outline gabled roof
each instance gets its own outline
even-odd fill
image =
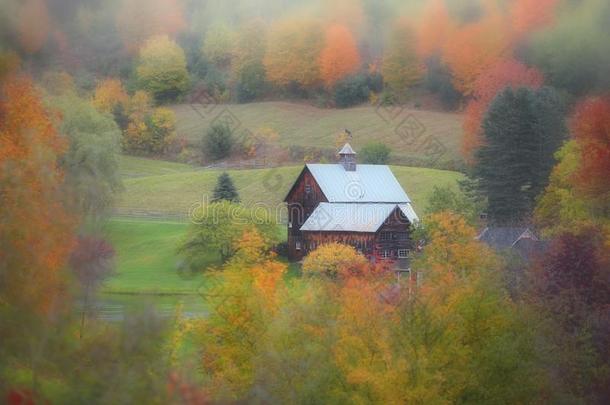
[[[372,165],[358,164],[355,171],[346,171],[341,164],[307,164],[306,166],[312,174],[329,202],[339,202],[352,203],[356,202],[367,203],[410,203],[411,201],[396,179],[388,166],[384,165]]]
[[[538,239],[530,229],[526,227],[486,227],[481,233],[477,238],[477,239],[495,249],[499,250],[511,248],[515,245],[516,242],[524,238],[526,238],[538,241]]]
[[[397,204],[385,203],[327,203],[323,202],[318,205],[314,211],[300,228],[301,231],[338,231],[361,232],[376,232],[390,216],[398,207],[411,223],[419,221],[410,203]]]
[[[338,153],[339,155],[346,154],[351,154],[355,155],[356,153],[353,149],[349,143],[346,143]]]

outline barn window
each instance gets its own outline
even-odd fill
[[[297,250],[301,250],[301,243],[300,241],[296,241],[295,244],[296,251]]]
[[[306,183],[305,186],[305,193],[307,194],[311,193],[312,189],[311,185],[308,183]]]
[[[380,235],[380,240],[384,241],[391,240],[391,233],[389,232],[381,232]]]
[[[292,228],[292,222],[288,222],[288,228]]]
[[[410,253],[409,249],[399,249],[398,252],[398,257],[401,258],[408,258],[410,254]]]
[[[383,250],[382,253],[382,258],[387,258],[391,257],[391,250]]]

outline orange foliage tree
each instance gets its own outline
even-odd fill
[[[180,0],[157,0],[153,2],[145,0],[123,0],[116,17],[116,22],[118,30],[122,37],[125,49],[130,53],[135,53],[144,43],[149,37],[157,35],[166,35],[174,37],[185,29],[186,25]]]
[[[113,112],[114,108],[118,105],[126,106],[129,100],[129,97],[122,84],[120,79],[109,78],[101,81],[96,87],[92,104],[100,111],[109,113]]]
[[[521,86],[525,86],[534,88],[538,88],[543,84],[544,78],[541,72],[534,68],[530,68],[523,64],[513,59],[509,59],[500,61],[481,74],[476,80],[474,84],[473,96],[466,108],[463,125],[464,133],[464,137],[462,143],[462,153],[467,162],[473,163],[473,152],[481,146],[482,138],[482,131],[481,127],[484,116],[490,104],[498,93],[503,89],[508,86],[515,88]]]
[[[538,30],[552,23],[555,16],[555,9],[559,0],[514,0],[510,6],[510,13],[511,25],[514,33],[518,38],[535,30]]]
[[[63,174],[58,165],[58,156],[64,152],[66,145],[53,126],[53,118],[44,107],[40,97],[29,78],[12,76],[6,80],[0,90],[0,206],[0,280],[0,301],[44,312],[48,311],[60,304],[59,299],[64,289],[62,272],[73,244],[72,232],[76,221],[67,212],[62,200]]]
[[[45,44],[49,36],[50,24],[50,20],[48,12],[46,0],[25,0],[22,4],[19,13],[17,27],[19,41],[22,48],[29,53],[35,53]]]
[[[452,35],[443,48],[442,58],[452,72],[455,88],[464,95],[469,95],[473,92],[476,79],[484,72],[500,60],[504,58],[512,52],[512,43],[510,33],[510,28],[500,13],[491,13],[478,21],[461,27]]]
[[[417,46],[419,55],[423,58],[427,58],[440,51],[456,29],[456,25],[449,14],[444,0],[434,0],[429,2],[420,19],[417,29]]]
[[[323,81],[328,88],[332,86],[338,81],[351,74],[357,71],[360,65],[360,57],[354,37],[348,28],[342,25],[334,24],[329,27],[326,32],[325,46],[320,55],[320,69]]]
[[[323,35],[319,25],[312,20],[288,19],[277,23],[269,32],[267,48],[263,63],[266,69],[268,79],[273,83],[280,86],[285,86],[295,83],[306,89],[314,87],[320,83],[320,71],[318,61],[323,44]]]
[[[595,198],[600,201],[607,211],[610,200],[610,96],[585,99],[577,105],[572,122],[572,133],[579,145],[580,164],[575,174],[575,186],[587,195]]]

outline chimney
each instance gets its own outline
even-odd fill
[[[356,153],[347,142],[339,152],[339,163],[343,166],[346,171],[356,171]]]

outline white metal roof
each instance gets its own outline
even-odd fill
[[[351,154],[355,155],[356,153],[353,149],[349,143],[346,143],[338,153],[339,155],[344,154]]]
[[[340,231],[363,232],[376,232],[398,206],[412,224],[419,221],[410,203],[399,204],[383,203],[323,203],[319,204],[300,229],[302,231]]]
[[[376,165],[358,164],[355,171],[346,171],[341,164],[306,164],[308,168],[321,188],[329,202],[394,203],[410,203],[411,201],[396,179],[389,167],[385,165]]]

